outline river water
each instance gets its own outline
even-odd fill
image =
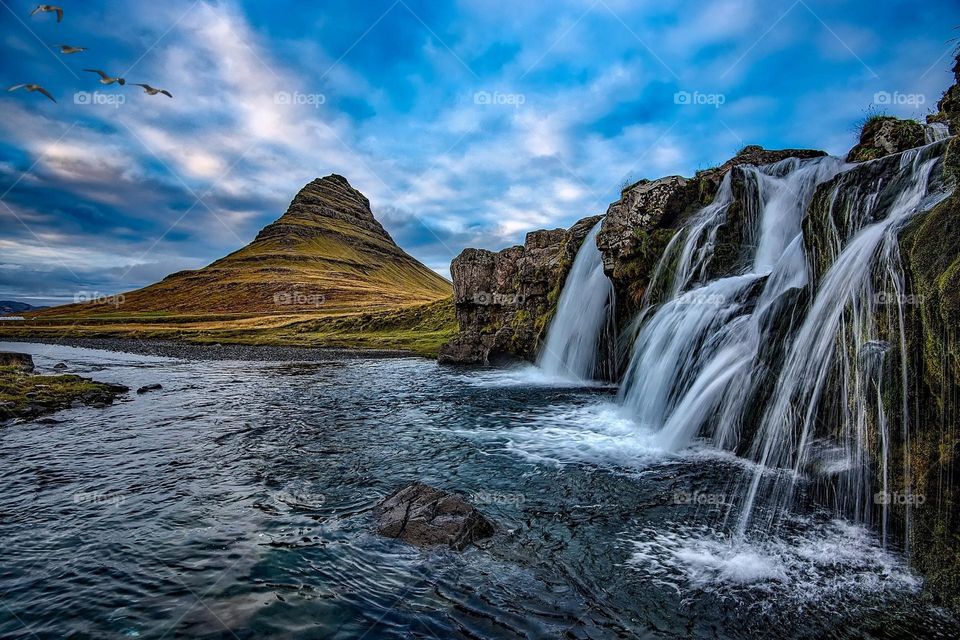
[[[46,345],[0,343],[0,349],[29,351],[44,372],[64,361],[71,372],[133,387],[160,382],[163,390],[136,396],[105,409],[74,408],[45,419],[0,427],[0,638],[443,638],[774,638],[959,637],[960,625],[921,597],[921,582],[897,555],[882,550],[873,533],[816,512],[800,516],[775,537],[731,543],[735,523],[725,517],[730,483],[749,463],[699,442],[677,453],[662,451],[617,409],[613,388],[566,386],[523,368],[504,371],[442,367],[418,358],[282,362],[182,360]],[[373,533],[371,509],[385,494],[413,480],[464,493],[500,527],[494,539],[463,553],[416,549]]]

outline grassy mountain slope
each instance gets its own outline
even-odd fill
[[[104,300],[68,305],[25,313],[26,321],[0,324],[0,337],[56,339],[74,337],[168,338],[197,342],[221,342],[400,349],[431,355],[456,331],[450,283],[402,250],[373,216],[368,200],[341,176],[331,175],[306,184],[280,218],[260,231],[252,243],[202,269],[175,273],[154,285]]]

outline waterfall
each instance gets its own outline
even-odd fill
[[[817,491],[839,515],[878,526],[886,545],[892,510],[887,502],[876,500],[873,491],[910,491],[911,478],[905,306],[910,302],[899,249],[899,233],[917,213],[929,210],[949,194],[940,177],[946,127],[930,126],[931,144],[863,165],[844,164],[839,158],[789,159],[765,167],[741,166],[728,171],[713,203],[700,210],[672,239],[655,270],[637,321],[636,337],[618,397],[622,409],[666,451],[677,451],[699,437],[743,455],[758,463],[744,477],[729,514],[736,514],[737,534],[770,530],[803,497]],[[731,224],[739,226],[741,252],[732,263],[729,250],[717,251]],[[815,196],[818,216],[804,222]],[[902,531],[910,532],[911,512],[907,507]]]
[[[598,222],[586,236],[575,258],[562,290],[554,317],[550,325],[544,345],[539,355],[537,364],[546,374],[572,381],[583,382],[592,380],[597,369],[602,338],[613,319],[613,285],[604,273],[601,254],[595,241],[602,222]]]
[[[762,344],[763,318],[777,300],[788,291],[806,285],[807,278],[801,239],[801,218],[818,185],[834,176],[844,166],[839,159],[826,157],[809,160],[788,159],[762,168],[747,166],[736,168],[725,176],[714,202],[697,213],[686,230],[675,236],[655,272],[650,289],[666,291],[666,299],[656,309],[643,311],[645,319],[635,342],[619,396],[622,405],[644,428],[657,431],[659,444],[668,451],[683,448],[696,436],[710,430],[719,445],[735,445],[745,396],[753,383],[752,365]],[[733,275],[709,279],[719,230],[725,223],[734,198],[731,181],[736,171],[747,200],[743,203],[752,248]]]
[[[926,145],[943,140],[950,136],[948,124],[937,122],[923,124]]]
[[[762,525],[771,526],[791,504],[799,479],[817,475],[831,477],[836,511],[862,522],[879,520],[884,537],[888,529],[889,508],[885,500],[876,506],[873,491],[877,486],[889,497],[890,423],[882,400],[885,368],[895,367],[891,386],[896,393],[904,454],[902,490],[910,491],[908,380],[904,309],[909,300],[899,252],[898,236],[905,223],[917,213],[931,208],[947,195],[933,183],[944,145],[938,143],[901,153],[898,173],[890,185],[877,181],[861,185],[838,180],[829,194],[829,220],[844,220],[846,230],[830,229],[830,245],[841,248],[816,289],[815,297],[787,353],[770,402],[760,422],[750,454],[760,464],[746,488],[738,529],[743,534],[752,522],[761,493],[766,499]],[[789,469],[787,475],[765,474],[767,468]],[[910,508],[907,504],[905,530],[910,531]],[[882,195],[893,191],[897,195],[885,204]],[[874,519],[874,507],[882,506],[880,517]],[[871,451],[880,458],[874,466]],[[874,479],[875,468],[881,477]]]

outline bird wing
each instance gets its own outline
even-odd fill
[[[161,93],[169,97],[169,98],[173,98],[172,94],[169,91],[165,90],[161,90],[160,93]]]
[[[10,92],[15,91],[22,88],[26,86],[25,82],[24,84],[20,84],[12,86],[7,89],[9,93]]]
[[[57,7],[55,10],[57,15],[57,21],[58,23],[62,21],[63,15],[64,12],[62,8]]]
[[[150,85],[137,83],[129,83],[134,86],[138,86],[142,87],[147,90],[153,89]]]
[[[52,101],[55,103],[57,102],[53,96],[46,90],[43,87],[37,86],[35,90],[41,93],[47,97]]]
[[[96,69],[84,69],[84,71],[89,72],[91,72],[99,74],[102,78],[106,79],[110,78],[109,77],[104,71]]]
[[[43,9],[42,5],[40,5],[35,8],[30,14],[30,16],[32,16],[42,11],[43,11]]]

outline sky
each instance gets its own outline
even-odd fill
[[[854,144],[857,122],[873,112],[923,119],[949,84],[960,6],[952,1],[716,0],[551,0],[432,0],[298,1],[271,0],[62,1],[63,22],[50,12],[30,16],[34,2],[0,0],[0,84],[39,83],[56,97],[56,105],[37,92],[0,92],[0,298],[45,304],[133,290],[179,270],[199,268],[251,241],[259,229],[279,217],[302,185],[317,177],[339,172],[370,199],[374,213],[404,250],[448,278],[450,260],[466,247],[498,249],[521,243],[527,231],[568,226],[580,218],[604,212],[628,181],[694,172],[721,163],[746,144],[822,149],[841,156]],[[127,78],[127,86],[102,86],[89,67]],[[175,96],[150,96],[128,83],[148,83]],[[50,45],[86,46],[83,53],[62,55]]]

